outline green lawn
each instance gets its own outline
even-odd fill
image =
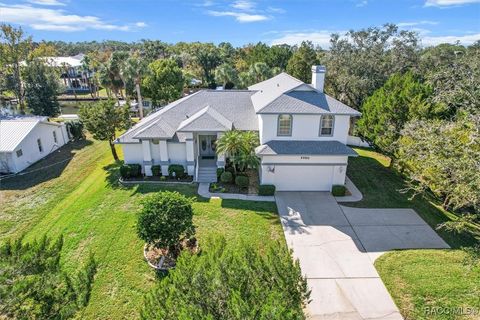
[[[408,319],[480,319],[480,267],[472,269],[462,263],[466,254],[458,247],[472,245],[476,240],[471,236],[463,236],[442,231],[436,231],[455,249],[449,250],[402,250],[390,252],[377,259],[375,265],[381,277],[404,317]],[[434,228],[440,223],[455,218],[453,213],[443,210],[437,200],[430,198],[426,199],[419,196],[410,201],[409,195],[400,191],[406,187],[402,177],[389,168],[390,159],[372,151],[361,149],[355,149],[361,157],[349,159],[348,176],[362,192],[364,196],[362,201],[355,203],[348,203],[347,206],[370,207],[413,208],[428,223]],[[427,308],[462,308],[466,311],[468,307],[477,309],[478,315],[461,316],[451,314],[432,314],[426,313]]]
[[[82,319],[110,319],[137,318],[144,293],[154,284],[155,276],[143,260],[142,251],[143,244],[137,237],[134,230],[139,201],[145,194],[166,189],[178,191],[189,196],[196,196],[196,187],[192,185],[161,187],[157,186],[121,187],[116,182],[117,170],[106,143],[96,141],[92,143],[79,143],[66,148],[34,166],[30,170],[38,169],[48,164],[64,161],[57,165],[1,182],[0,207],[7,209],[0,212],[0,234],[2,238],[25,234],[28,240],[46,233],[52,235],[64,234],[65,242],[62,260],[68,270],[73,270],[88,257],[88,252],[93,252],[99,263],[99,269],[95,280],[90,303],[81,315]],[[200,242],[211,234],[222,234],[230,241],[241,239],[251,242],[260,247],[268,241],[284,239],[274,203],[259,203],[231,200],[207,200],[198,197],[194,207],[195,214],[194,221],[197,227],[197,235]]]

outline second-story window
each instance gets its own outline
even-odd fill
[[[292,115],[283,114],[278,116],[278,120],[277,135],[280,136],[291,136],[292,134]]]
[[[320,121],[320,126],[319,135],[322,136],[331,136],[333,135],[334,121],[334,116],[332,115],[322,115]]]

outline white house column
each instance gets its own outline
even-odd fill
[[[224,168],[225,166],[225,155],[224,153],[218,154],[217,152],[217,163],[216,163],[218,168]],[[224,133],[222,132],[217,132],[217,141],[222,137]]]
[[[194,146],[193,133],[189,132],[187,133],[186,134],[186,150],[187,170],[187,174],[193,176],[195,173],[195,159]]]
[[[144,171],[144,172],[146,176],[152,176],[152,172],[151,168],[152,164],[152,159],[151,155],[150,142],[149,140],[142,140],[143,159]]]
[[[167,176],[168,174],[169,158],[167,145],[167,141],[165,140],[159,140],[160,163],[162,174],[163,176]]]

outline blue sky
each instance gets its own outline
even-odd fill
[[[168,42],[189,41],[219,42],[228,41],[237,46],[262,41],[271,44],[285,43],[294,44],[304,40],[310,40],[324,47],[328,47],[328,40],[332,32],[344,32],[348,30],[381,25],[388,22],[395,23],[403,28],[417,31],[421,35],[423,45],[431,45],[443,42],[453,42],[457,40],[468,45],[480,38],[480,0],[296,0],[138,0],[134,1],[120,0],[26,0],[19,1],[0,0],[0,21],[20,25],[36,40],[55,40],[74,41],[111,39],[115,40],[134,41],[142,39],[157,39]]]

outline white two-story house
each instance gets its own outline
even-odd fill
[[[349,156],[356,156],[355,152],[346,145],[351,117],[359,117],[360,113],[324,93],[323,89],[326,71],[323,66],[312,66],[312,84],[307,84],[285,73],[251,86],[246,90],[203,90],[178,100],[145,118],[117,139],[123,150],[126,164],[141,164],[144,172],[147,176],[152,174],[151,165],[161,165],[162,174],[168,174],[168,164],[182,164],[188,173],[198,182],[210,182],[216,179],[212,172],[225,165],[225,156],[215,152],[215,141],[227,130],[249,130],[258,131],[261,145],[256,148],[256,153],[261,159],[259,174],[261,184],[274,184],[278,191],[330,191],[332,186],[344,184]]]

